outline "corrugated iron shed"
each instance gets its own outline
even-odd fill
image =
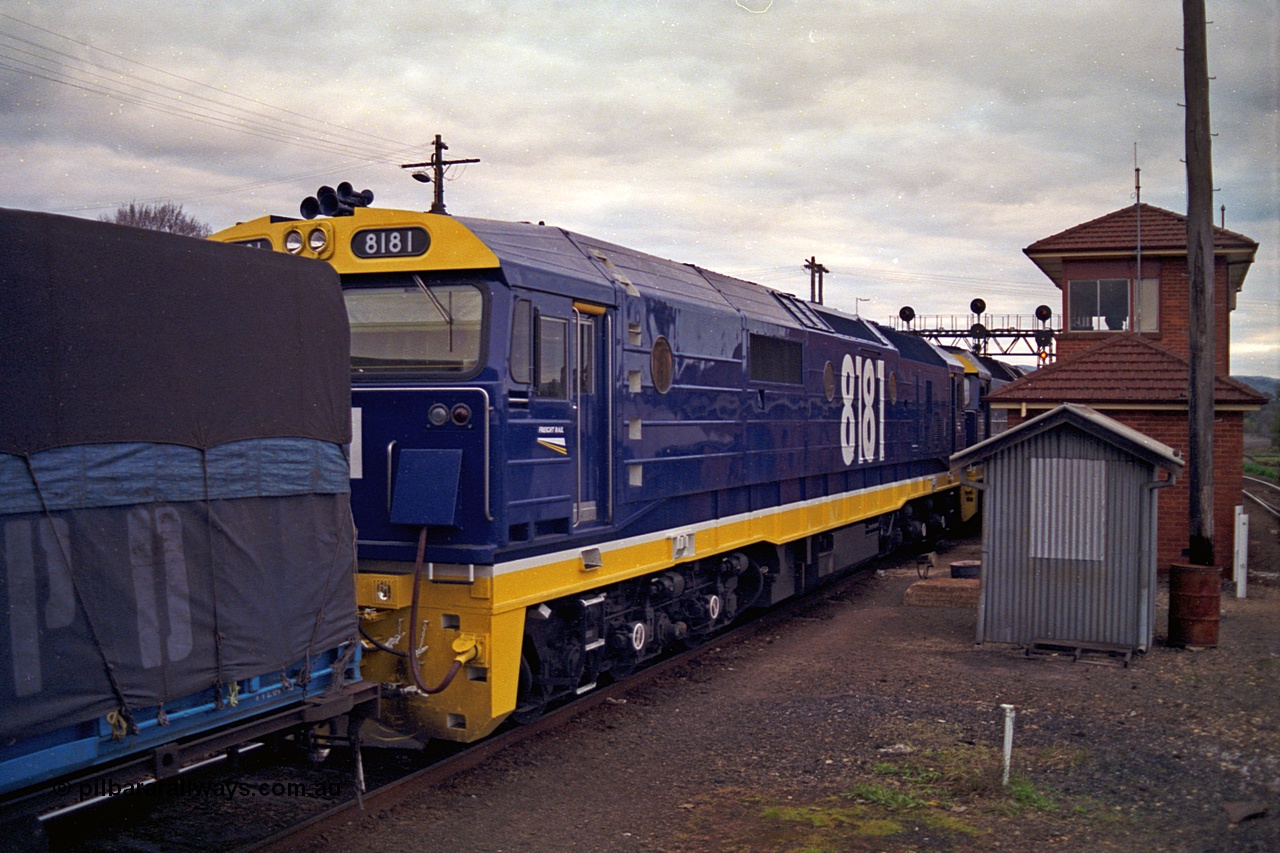
[[[1154,631],[1156,580],[1156,489],[1172,484],[1184,463],[1173,449],[1083,405],[1065,404],[951,457],[953,470],[982,466],[984,497],[982,575],[977,640],[1029,645],[1044,640],[1150,648]]]

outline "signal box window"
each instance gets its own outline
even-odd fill
[[[537,382],[536,391],[539,396],[560,399],[567,399],[567,320],[539,316],[538,323],[537,362]]]
[[[365,375],[412,370],[443,374],[469,374],[478,368],[481,358],[484,298],[478,287],[461,284],[444,284],[428,286],[418,281],[406,286],[347,289],[344,294],[351,331],[351,365],[354,373]]]
[[[1158,308],[1159,298],[1158,279],[1149,278],[1134,283],[1131,301],[1130,279],[1102,279],[1072,280],[1068,282],[1068,315],[1070,319],[1070,331],[1127,331],[1158,332]]]

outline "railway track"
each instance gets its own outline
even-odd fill
[[[1274,518],[1280,518],[1280,485],[1267,480],[1246,475],[1244,479],[1245,485],[1244,495],[1257,504]]]
[[[99,801],[46,821],[53,849],[99,853],[138,850],[194,850],[289,851],[322,837],[327,830],[361,812],[386,810],[457,774],[476,767],[507,748],[565,725],[569,720],[645,685],[713,650],[755,635],[844,593],[876,571],[905,563],[914,557],[897,556],[875,560],[824,587],[765,612],[698,645],[662,659],[620,681],[602,687],[546,714],[531,724],[505,727],[492,737],[468,746],[432,742],[426,750],[365,749],[363,764],[369,790],[357,795],[351,759],[337,753],[321,766],[309,766],[304,754],[288,743],[280,749],[259,748],[183,775],[184,782],[165,796],[102,796]],[[281,752],[295,749],[292,761]]]

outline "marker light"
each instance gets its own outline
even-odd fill
[[[430,407],[428,414],[428,419],[432,425],[438,427],[442,426],[448,421],[450,416],[448,410],[444,405],[437,403]]]
[[[470,421],[472,413],[470,409],[467,405],[459,403],[452,408],[451,415],[452,419],[455,424],[459,426],[464,426]]]

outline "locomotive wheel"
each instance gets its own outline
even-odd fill
[[[526,652],[521,656],[516,707],[511,716],[512,720],[520,725],[527,725],[539,719],[548,707],[544,686],[538,681]]]

